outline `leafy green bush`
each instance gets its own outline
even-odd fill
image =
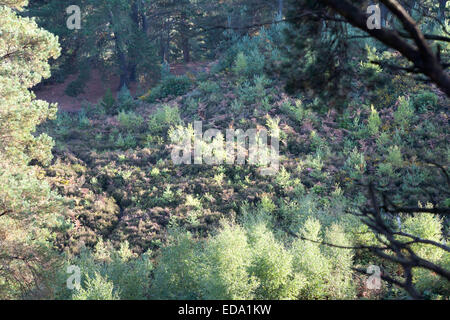
[[[81,69],[80,67],[80,72],[76,80],[72,82],[66,87],[65,91],[66,95],[73,97],[75,97],[82,93],[84,93],[84,88],[87,82],[90,78],[90,69],[86,67],[82,67]]]
[[[378,134],[379,131],[382,123],[378,113],[372,104],[371,109],[371,113],[368,119],[368,130],[371,135],[375,135]]]
[[[105,110],[108,114],[113,114],[115,111],[116,101],[112,93],[111,89],[108,88],[105,93],[100,104]]]
[[[254,50],[250,51],[249,55],[245,55],[243,52],[239,52],[236,58],[235,62],[233,66],[233,73],[239,78],[244,79],[250,79],[263,73],[265,64],[265,58],[258,50],[254,49]]]
[[[65,94],[71,97],[76,97],[84,92],[85,83],[82,81],[77,81],[77,80],[68,84],[68,85],[65,90]]]
[[[367,165],[364,154],[359,152],[357,148],[355,147],[351,153],[349,155],[345,163],[344,170],[346,170],[351,179],[357,179],[361,178],[362,174],[364,174]]]
[[[407,216],[403,222],[403,231],[413,235],[422,239],[427,239],[440,243],[442,240],[442,219],[432,214],[422,213],[409,216]],[[425,244],[415,244],[413,248],[416,254],[423,258],[428,259],[435,262],[439,261],[442,256],[444,251],[436,247]]]
[[[399,147],[398,146],[394,146],[389,148],[387,158],[386,156],[386,161],[390,164],[395,168],[398,168],[403,166],[403,160],[402,153]]]
[[[430,109],[434,109],[437,107],[438,103],[438,97],[435,93],[428,91],[423,91],[412,98],[413,102],[412,102],[415,109],[421,112],[422,112],[426,111],[429,107]]]
[[[192,85],[192,81],[186,76],[170,76],[160,81],[162,82],[152,89],[150,93],[146,99],[146,101],[151,103],[157,100],[165,98],[169,96],[180,96],[185,94],[191,89]]]
[[[238,87],[238,90],[239,100],[246,105],[250,105],[253,104],[258,103],[263,96],[263,94],[256,86],[252,85],[249,81],[245,81],[242,85]]]
[[[202,268],[202,262],[199,253],[199,244],[194,241],[189,233],[181,232],[177,230],[172,230],[168,240],[168,245],[163,248],[154,272],[154,278],[152,288],[153,297],[157,299],[187,299],[189,300],[201,298],[200,282],[204,275]]]
[[[262,54],[259,50],[253,49],[255,50],[250,51],[248,55],[248,67],[246,71],[247,76],[250,78],[255,76],[262,75],[266,64],[265,57],[263,53]]]
[[[244,53],[243,52],[239,52],[237,56],[234,64],[233,69],[234,74],[238,77],[240,77],[247,74],[248,64],[248,60]]]
[[[143,117],[137,114],[132,111],[127,112],[125,111],[120,111],[118,116],[117,117],[118,120],[120,124],[125,130],[130,131],[137,131],[142,125],[144,121]]]
[[[78,114],[78,123],[80,128],[85,129],[83,128],[88,128],[91,124],[89,119],[88,118],[84,109],[82,109]]]
[[[309,116],[310,112],[304,107],[302,100],[299,99],[295,101],[295,106],[291,104],[292,103],[288,100],[284,101],[281,106],[280,108],[282,112],[288,115],[291,119],[299,124],[301,124],[305,118]]]
[[[249,229],[248,234],[249,242],[252,249],[252,258],[250,268],[250,274],[258,279],[259,285],[254,292],[257,299],[274,299],[278,300],[285,299],[296,299],[307,280],[302,274],[293,269],[293,256],[281,243],[276,240],[272,232],[263,223],[259,223]]]
[[[126,85],[124,85],[118,93],[117,96],[118,107],[116,107],[120,110],[127,111],[132,110],[134,109],[136,105],[136,101],[135,101]]]
[[[352,276],[353,254],[351,250],[334,248],[319,245],[323,241],[337,245],[344,246],[350,245],[344,234],[342,229],[338,226],[334,225],[326,231],[325,240],[321,235],[321,224],[317,219],[309,218],[305,223],[301,233],[304,238],[310,241],[297,239],[293,245],[294,264],[294,269],[304,274],[308,280],[307,284],[301,291],[300,297],[303,299],[351,299],[355,297],[355,289],[353,285]]]
[[[55,120],[53,121],[55,125],[55,131],[57,135],[64,139],[70,134],[73,121],[72,116],[68,113],[63,111],[59,111]]]
[[[232,70],[235,75],[244,79],[251,79],[255,75],[259,75],[268,67],[280,60],[280,52],[279,47],[284,37],[285,24],[280,23],[269,28],[261,28],[257,35],[252,36],[246,35],[242,37],[236,35],[233,40],[234,44],[228,48],[226,52],[214,67],[212,72],[216,73],[227,69]]]
[[[179,230],[171,234],[169,245],[163,251],[155,271],[154,290],[156,297],[167,299],[181,298],[189,299],[350,299],[355,297],[355,290],[352,279],[353,254],[351,250],[326,247],[317,244],[323,240],[341,246],[349,246],[350,243],[339,225],[333,225],[325,231],[325,238],[321,237],[321,224],[316,220],[311,218],[307,220],[301,233],[304,237],[313,241],[295,240],[291,248],[287,246],[277,239],[268,223],[269,212],[261,212],[256,214],[247,215],[242,226],[232,223],[224,223],[217,234],[205,241],[197,241],[190,234]]]
[[[206,94],[211,94],[220,91],[220,87],[216,82],[210,81],[206,81],[199,83],[198,89],[203,93]]]
[[[185,113],[189,115],[196,115],[198,110],[199,102],[200,104],[200,99],[196,99],[192,97],[189,97],[185,102],[184,109]]]
[[[92,278],[88,275],[85,282],[85,288],[83,287],[76,291],[72,298],[74,300],[119,300],[118,294],[114,292],[114,284],[106,278],[102,277],[99,273],[95,273],[95,274]]]
[[[403,222],[403,226],[402,231],[406,233],[422,239],[427,239],[441,244],[443,238],[442,229],[443,231],[443,220],[439,217],[433,214],[422,213],[406,217]],[[418,268],[413,271],[413,280],[419,290],[426,296],[430,298],[439,298],[439,295],[448,296],[450,292],[450,284],[432,272]],[[417,243],[412,246],[413,251],[420,257],[448,269],[450,256],[448,252],[431,245]],[[405,242],[412,240],[403,236]],[[431,209],[431,204],[426,206]]]
[[[236,225],[225,225],[218,234],[202,245],[194,240],[189,234],[182,233],[176,237],[176,242],[163,250],[161,258],[155,272],[154,289],[157,298],[212,299],[295,299],[301,288],[306,280],[300,274],[292,272],[292,258],[288,250],[284,248],[282,244],[276,241],[273,235],[262,223],[247,230]]]
[[[117,251],[109,242],[105,243],[101,240],[96,245],[94,250],[85,249],[81,252],[80,256],[67,259],[64,268],[56,275],[54,286],[56,299],[95,300],[105,300],[122,299],[127,300],[144,299],[148,299],[150,295],[151,273],[153,268],[148,254],[144,254],[139,257],[129,249],[128,243],[124,242]],[[81,280],[80,287],[72,291],[66,287],[67,275],[66,271],[67,267],[72,265],[79,267],[81,272]]]
[[[172,126],[175,126],[181,123],[181,119],[178,107],[176,106],[172,107],[168,105],[164,105],[161,109],[160,107],[154,114],[152,114],[148,122],[150,134],[156,134],[168,129]]]
[[[242,111],[244,107],[243,103],[241,102],[237,99],[235,99],[231,104],[231,110],[236,114],[240,114]]]
[[[249,272],[249,268],[252,261],[252,250],[247,241],[247,236],[245,230],[238,226],[233,226],[226,224],[217,236],[216,236],[208,242],[203,256],[206,262],[206,277],[202,284],[206,293],[205,298],[210,299],[234,300],[239,299],[254,299],[254,291],[259,284],[256,277],[250,276]]]
[[[414,110],[409,99],[405,97],[400,97],[398,100],[398,105],[397,109],[394,114],[394,119],[397,125],[398,125],[403,128],[406,128],[410,123],[414,115]]]
[[[137,142],[134,136],[130,133],[129,133],[124,136],[120,133],[119,134],[114,142],[115,147],[126,150],[127,149],[131,149],[136,147],[137,143]]]
[[[171,76],[170,65],[165,61],[164,61],[161,66],[161,79],[164,80]]]

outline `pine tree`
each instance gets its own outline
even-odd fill
[[[53,261],[52,241],[52,229],[57,226],[57,220],[61,211],[57,197],[42,179],[42,169],[35,164],[47,165],[51,159],[52,138],[44,134],[35,137],[34,133],[37,125],[56,114],[56,106],[43,101],[36,100],[31,88],[50,75],[49,58],[57,58],[60,53],[57,37],[39,27],[32,19],[20,17],[19,13],[28,1],[1,0],[0,5],[0,299],[16,297],[36,284],[42,285],[42,277]]]

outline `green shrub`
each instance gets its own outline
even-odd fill
[[[258,279],[259,285],[255,291],[256,299],[271,299],[278,300],[285,299],[296,299],[298,296],[302,287],[306,284],[306,280],[301,273],[295,271],[292,264],[293,256],[283,245],[276,240],[272,232],[263,223],[259,223],[249,229],[248,233],[249,241],[252,251],[252,257],[250,269],[250,274]]]
[[[319,243],[323,241],[338,245],[349,246],[349,243],[340,227],[334,225],[327,230],[325,240],[321,235],[321,223],[316,219],[312,218],[308,218],[303,227],[301,234],[306,240],[299,239],[294,242],[292,250],[294,256],[293,265],[295,270],[304,274],[308,280],[306,286],[301,290],[300,299],[351,299],[355,297],[355,293],[352,281],[352,263],[353,253],[347,249],[331,248],[327,246],[322,247]]]
[[[170,77],[171,75],[170,65],[165,61],[162,63],[161,70],[161,79],[164,80]]]
[[[78,114],[78,123],[80,128],[87,128],[91,125],[90,121],[87,116],[83,108]]]
[[[185,112],[190,115],[194,115],[197,114],[198,108],[200,101],[200,99],[196,99],[191,97],[187,99],[185,103]]]
[[[247,58],[243,52],[239,52],[237,56],[234,64],[233,69],[234,74],[238,77],[240,77],[247,74],[248,65],[248,61]]]
[[[71,130],[69,129],[72,127],[73,121],[72,116],[68,113],[63,111],[59,111],[56,118],[53,122],[55,125],[55,131],[57,135],[64,139],[69,135]]]
[[[85,67],[82,67],[80,72],[76,80],[72,82],[67,86],[65,90],[65,94],[72,97],[75,97],[82,93],[84,93],[84,88],[87,82],[90,78],[90,72],[89,68]]]
[[[263,74],[261,75],[255,75],[253,79],[253,81],[257,91],[259,92],[260,96],[262,96],[266,93],[265,92],[266,87],[270,86],[272,82],[272,81]]]
[[[352,179],[359,179],[364,174],[367,165],[364,154],[359,152],[357,148],[355,147],[346,160],[344,168]]]
[[[317,219],[307,218],[300,235],[312,241],[296,239],[291,248],[275,237],[269,211],[273,211],[273,203],[266,203],[271,208],[265,212],[246,214],[242,226],[231,223],[223,223],[217,234],[204,241],[194,239],[191,234],[178,230],[171,230],[168,244],[162,251],[155,273],[153,284],[153,291],[156,298],[165,299],[335,299],[351,299],[355,297],[355,290],[352,279],[353,251],[323,246],[317,243],[324,241],[342,246],[351,246],[340,225],[332,224],[325,232],[325,237],[321,236],[321,225]]]
[[[201,92],[205,94],[209,94],[216,93],[220,91],[220,87],[216,82],[210,81],[204,81],[206,82],[201,82],[198,87],[198,88]]]
[[[166,78],[152,90],[146,99],[146,101],[151,103],[157,100],[165,98],[169,96],[180,96],[185,94],[191,89],[192,85],[192,81],[186,76],[170,76]]]
[[[198,299],[202,297],[202,293],[200,289],[200,282],[204,275],[202,268],[202,262],[199,250],[199,244],[193,239],[191,234],[176,230],[172,230],[168,240],[168,245],[162,249],[154,274],[153,286],[152,287],[153,297],[157,299],[166,299],[173,300],[185,299],[187,300]]]
[[[299,99],[295,101],[295,106],[292,105],[289,100],[284,101],[281,106],[280,110],[291,118],[291,119],[299,124],[301,124],[305,118],[307,118],[310,114],[310,113],[303,105],[303,101]]]
[[[261,101],[261,110],[264,112],[269,112],[272,108],[272,103],[271,105],[269,97],[264,97]]]
[[[400,97],[398,100],[398,105],[397,109],[394,113],[394,119],[396,124],[403,128],[406,128],[410,123],[414,115],[414,110],[412,106],[411,105],[410,100],[404,97]]]
[[[250,52],[248,56],[248,67],[247,72],[246,72],[249,78],[259,75],[263,73],[266,62],[265,60],[265,56],[258,50],[255,49],[251,51]]]
[[[255,36],[246,35],[242,37],[237,35],[232,38],[233,44],[225,53],[211,71],[213,73],[217,73],[227,69],[233,70],[236,65],[246,66],[245,68],[241,67],[240,70],[248,70],[247,76],[249,80],[256,74],[261,74],[265,67],[275,64],[281,60],[280,45],[283,41],[284,36],[287,25],[283,23],[273,25],[269,28],[261,28]],[[246,63],[244,64],[236,62],[240,59],[243,61],[242,57],[245,57]],[[237,76],[243,76],[243,74],[237,74]],[[237,57],[241,54],[240,58]]]
[[[422,239],[425,239],[441,243],[443,239],[443,220],[439,217],[433,214],[423,213],[405,217],[403,222],[402,231]],[[430,298],[437,298],[450,295],[450,283],[432,272],[421,268],[417,268],[413,270],[413,280],[417,288],[421,293]],[[412,246],[413,251],[420,257],[438,265],[448,270],[450,263],[450,257],[449,253],[437,247],[430,245],[417,243]],[[402,236],[403,241],[407,242],[412,239]],[[431,208],[431,204],[426,207]]]
[[[239,100],[246,105],[249,105],[254,104],[259,102],[260,100],[264,95],[256,86],[252,85],[252,83],[246,80],[243,84],[238,87],[238,92]]]
[[[415,109],[421,112],[425,112],[428,108],[433,109],[437,108],[438,102],[438,97],[435,93],[428,91],[423,91],[413,97],[413,102],[412,102]]]
[[[398,146],[394,146],[389,148],[388,153],[386,160],[389,164],[390,164],[395,168],[399,168],[403,166],[403,160],[402,153],[399,147]]]
[[[85,288],[83,287],[74,294],[72,298],[74,300],[119,300],[118,294],[113,292],[114,290],[114,284],[106,278],[102,277],[99,273],[95,273],[94,277],[87,276],[85,283]]]
[[[128,131],[138,131],[139,129],[142,125],[144,121],[143,117],[131,111],[128,112],[124,111],[120,111],[118,116],[117,117],[118,120],[121,126],[122,127]]]
[[[170,299],[295,299],[307,280],[299,273],[294,271],[292,267],[292,256],[282,243],[278,242],[262,221],[246,229],[236,225],[225,224],[217,234],[204,243],[196,241],[187,233],[179,233],[171,238],[171,244],[163,249],[158,265],[155,271],[154,290],[156,298]]]
[[[161,133],[166,130],[168,130],[171,126],[175,126],[182,123],[178,107],[176,106],[172,107],[168,105],[164,105],[163,107],[158,109],[150,118],[148,124],[150,133],[153,134]]]
[[[113,95],[111,90],[108,88],[105,93],[100,104],[105,110],[108,114],[113,114],[115,111],[116,101]]]
[[[291,179],[291,174],[286,170],[284,166],[282,166],[278,174],[276,175],[275,180],[276,183],[280,188],[284,189],[290,186],[292,182]]]
[[[235,99],[231,104],[231,110],[236,114],[240,114],[244,108],[244,106],[239,100]]]
[[[251,79],[254,77],[262,74],[264,70],[265,62],[265,57],[261,54],[259,50],[254,49],[249,52],[248,56],[242,52],[239,52],[236,57],[233,67],[233,73],[242,81],[246,79]]]
[[[70,83],[69,83],[65,90],[65,94],[71,97],[76,97],[81,94],[84,93],[84,89],[85,85],[83,82],[79,81],[74,81]]]
[[[329,246],[325,246],[322,251],[329,261],[332,269],[327,285],[327,297],[334,299],[355,299],[356,293],[353,278],[353,250],[349,249],[343,249]],[[343,228],[335,222],[331,227],[327,228],[325,233],[324,242],[338,246],[347,247],[351,247],[352,244],[349,240]]]
[[[131,149],[136,147],[137,143],[135,137],[130,133],[129,133],[124,136],[123,136],[120,132],[114,144],[115,146],[116,147],[122,149]]]
[[[150,297],[151,272],[153,268],[148,254],[144,253],[139,257],[130,250],[127,242],[122,243],[118,250],[114,249],[109,242],[104,243],[101,239],[96,245],[94,250],[84,248],[78,257],[67,259],[64,268],[62,268],[55,278],[54,288],[56,299],[95,300],[113,300],[120,299],[129,300],[146,299]],[[80,288],[71,291],[66,286],[67,276],[66,269],[71,265],[79,267],[81,272],[81,279]]]
[[[378,113],[372,104],[371,109],[371,113],[368,119],[368,130],[371,135],[374,135],[378,134],[379,131],[382,123]]]
[[[206,294],[205,299],[233,300],[240,299],[254,299],[254,291],[259,284],[255,277],[250,276],[249,272],[249,268],[252,261],[252,250],[247,241],[247,236],[245,230],[239,226],[226,224],[220,232],[207,243],[204,255],[206,263],[206,276],[202,282],[202,286]]]
[[[116,107],[120,110],[127,111],[134,109],[136,106],[136,101],[135,101],[126,85],[124,85],[118,93],[117,96],[118,107]]]
[[[426,239],[440,243],[442,240],[442,219],[435,215],[426,213],[421,213],[406,217],[403,223],[402,231],[411,234],[422,239]],[[417,255],[425,259],[428,259],[433,262],[439,261],[443,254],[443,250],[431,245],[423,244],[414,244],[413,249]]]

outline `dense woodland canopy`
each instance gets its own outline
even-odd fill
[[[369,1],[337,0],[94,0],[0,0],[0,299],[295,299],[450,299],[449,194],[450,0],[391,0]],[[170,155],[182,137],[194,140],[193,121],[202,121],[204,129],[266,129],[271,137],[280,137],[279,170],[275,175],[261,175],[261,164],[176,165]],[[68,28],[68,6],[80,7],[80,29]],[[224,134],[200,145],[217,156],[224,141]],[[371,28],[367,22],[378,10],[367,10],[375,4],[379,10],[380,28]],[[75,266],[81,272],[79,285],[66,286]],[[92,101],[92,87],[103,89],[100,99]],[[44,92],[52,92],[51,103],[38,99]],[[78,102],[75,107],[66,105],[68,97]],[[371,286],[378,276],[382,284],[378,287]]]

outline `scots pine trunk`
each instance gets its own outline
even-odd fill
[[[183,10],[181,14],[180,32],[181,36],[181,43],[183,54],[184,61],[185,63],[189,63],[191,59],[190,54],[189,33],[188,19],[187,16],[186,12]]]

